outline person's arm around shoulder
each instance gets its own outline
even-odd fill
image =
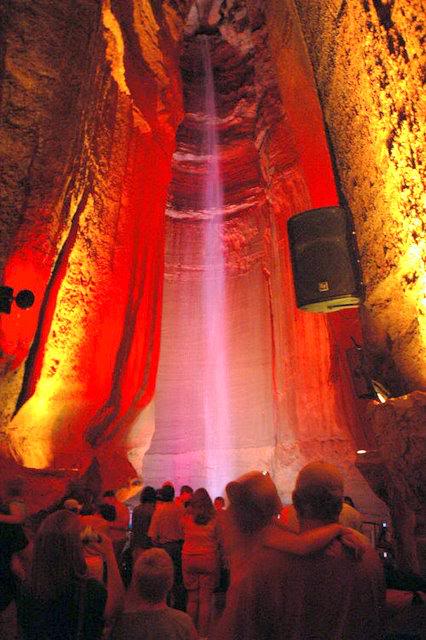
[[[331,524],[298,534],[287,530],[277,522],[268,529],[265,534],[264,541],[264,545],[277,550],[296,554],[297,555],[307,555],[325,547],[335,538],[343,533],[344,527],[339,524]]]

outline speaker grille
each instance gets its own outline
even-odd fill
[[[328,207],[304,212],[295,216],[288,221],[288,228],[297,306],[303,310],[326,312],[359,305],[363,299],[363,287],[354,233],[349,215],[344,209],[337,207]]]

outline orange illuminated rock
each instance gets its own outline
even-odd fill
[[[1,23],[3,44],[0,141],[3,164],[1,175],[0,262],[3,284],[35,292],[35,304],[25,311],[12,304],[11,313],[0,315],[0,449],[9,475],[24,465],[47,473],[80,474],[96,458],[104,475],[118,487],[138,472],[158,483],[167,477],[193,485],[225,481],[253,466],[272,469],[284,497],[289,499],[294,477],[305,461],[324,457],[344,468],[350,492],[360,508],[381,514],[386,508],[371,493],[354,465],[356,448],[373,443],[375,430],[393,476],[406,474],[405,490],[413,499],[418,458],[407,447],[402,469],[392,457],[390,441],[417,433],[424,405],[416,400],[405,412],[382,410],[399,427],[387,441],[385,421],[374,417],[374,429],[366,428],[364,400],[356,398],[346,357],[353,344],[365,342],[369,375],[375,375],[395,394],[425,387],[425,272],[424,177],[421,75],[421,1],[342,3],[306,0],[196,0],[103,0],[62,0],[60,11],[52,0],[29,0],[4,6]],[[346,200],[355,218],[367,295],[360,326],[356,310],[327,317],[299,312],[295,307],[286,228],[288,217],[310,208],[337,204]],[[209,119],[205,98],[206,76],[199,51],[208,40],[215,86],[218,165],[223,187],[223,213],[205,202],[202,195],[212,154],[205,149],[205,126]],[[226,376],[212,382],[210,361],[206,356],[206,322],[220,304]],[[214,295],[215,277],[206,278],[205,231],[212,226],[223,245],[224,296]],[[225,410],[218,414],[214,396],[205,399],[214,383],[227,390]],[[216,425],[224,420],[229,431],[228,445],[217,451]]]
[[[49,2],[36,2],[17,10],[11,6],[3,10],[5,40],[2,144],[7,160],[2,177],[3,207],[2,261],[5,281],[15,287],[33,289],[37,302],[26,312],[14,307],[10,316],[2,315],[1,356],[5,399],[4,428],[13,457],[29,468],[84,468],[106,440],[114,451],[113,438],[124,439],[127,425],[152,397],[159,349],[164,235],[164,212],[175,131],[181,112],[177,50],[182,18],[170,4],[155,12],[147,6],[143,15],[137,2],[105,2],[101,12],[98,4],[65,2],[59,14]],[[128,465],[125,455],[126,447],[117,443],[117,456],[122,449],[124,468]]]

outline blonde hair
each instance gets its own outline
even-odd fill
[[[174,570],[173,563],[169,555],[163,549],[153,548],[147,550],[140,555],[134,567],[131,588],[134,597],[135,595],[140,597],[147,602],[155,604],[162,602],[172,587],[174,578]]]

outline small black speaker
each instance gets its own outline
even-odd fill
[[[339,207],[324,207],[303,212],[294,216],[288,220],[288,230],[297,305],[300,309],[316,312],[329,312],[360,305],[365,297],[356,243],[355,234],[349,212]]]

